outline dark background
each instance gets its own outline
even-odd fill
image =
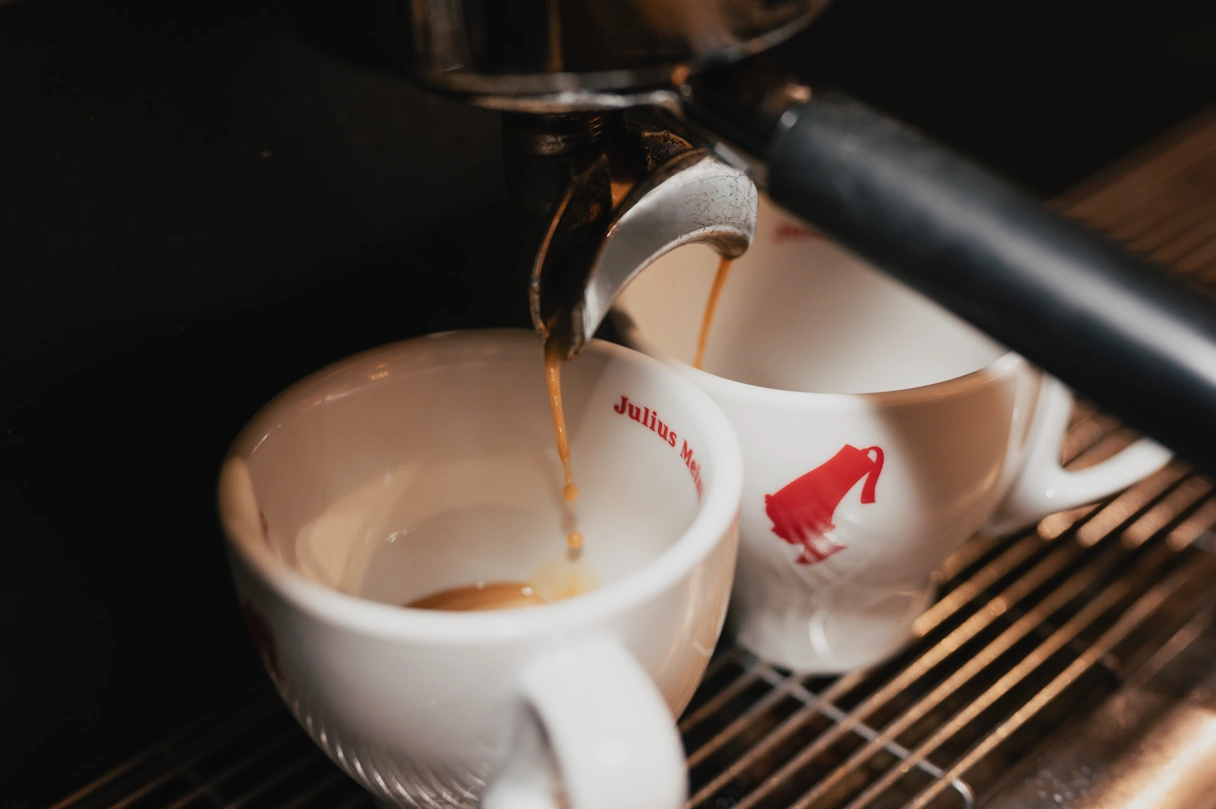
[[[306,372],[360,349],[437,329],[526,323],[525,278],[541,229],[508,198],[501,175],[497,115],[429,98],[398,79],[340,63],[289,38],[257,2],[80,2],[76,0],[0,1],[0,453],[0,679],[4,709],[0,764],[4,806],[34,805],[65,794],[188,717],[265,686],[234,609],[213,508],[213,481],[227,443],[259,405]],[[782,58],[815,85],[840,87],[908,121],[1047,197],[1102,168],[1216,101],[1216,10],[1197,3],[1112,4],[1090,0],[978,3],[973,0],[837,0],[819,22],[782,49]]]

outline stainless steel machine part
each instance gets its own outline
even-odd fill
[[[348,58],[398,70],[429,89],[489,108],[537,113],[620,108],[661,103],[688,74],[760,52],[799,31],[827,5],[827,0],[490,0],[290,0],[290,16],[301,33]]]
[[[1015,790],[1005,794],[992,804],[990,809],[1033,809],[1052,803],[1078,809],[1208,809],[1216,808],[1216,790],[1209,765],[1216,757],[1216,615],[1205,610],[1173,637],[1137,677],[1077,727],[1058,745],[1044,752],[1034,769]]]
[[[671,250],[692,243],[708,244],[725,258],[736,258],[746,250],[754,235],[759,193],[745,172],[720,161],[666,129],[642,124],[619,112],[540,115],[510,115],[503,120],[504,149],[507,165],[519,168],[507,174],[515,195],[535,212],[550,216],[550,222],[535,260],[529,293],[532,322],[542,338],[560,345],[568,359],[576,357],[595,332],[623,288],[654,260]]]
[[[571,197],[581,189],[572,187],[553,219],[534,264],[530,293],[531,311],[535,327],[546,339],[555,338],[565,347],[567,357],[573,359],[594,334],[621,292],[638,273],[669,251],[688,244],[701,243],[712,247],[725,258],[736,258],[748,248],[755,232],[759,192],[744,172],[724,164],[702,150],[692,150],[666,161],[639,183],[616,208],[606,225],[595,233],[596,250],[587,258],[585,267],[570,266],[579,259],[554,248],[555,236],[562,228]],[[585,278],[573,300],[558,311],[546,311],[543,294],[553,275]]]

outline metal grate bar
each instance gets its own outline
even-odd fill
[[[1170,194],[1170,183],[1185,175],[1196,163],[1216,159],[1216,142],[1210,134],[1216,126],[1216,110],[1198,115],[1195,119],[1083,182],[1057,199],[1056,206],[1065,210],[1073,217],[1092,225],[1096,219],[1110,226],[1129,216],[1129,212]]]
[[[306,791],[287,803],[282,805],[279,809],[297,809],[325,790],[342,782],[348,777],[338,769],[329,770],[328,775],[319,781]]]
[[[48,809],[65,809],[78,805],[137,770],[142,766],[160,761],[167,767],[172,767],[176,758],[172,753],[174,746],[184,739],[195,737],[208,726],[204,717],[186,723],[178,730],[132,757],[123,763],[54,804]],[[248,704],[237,710],[242,714],[248,712],[252,714],[271,715],[273,706]],[[218,734],[213,728],[210,737],[214,743],[217,736],[226,736],[225,731],[235,730],[241,723],[231,718],[223,724]]]
[[[283,733],[239,762],[224,769],[211,778],[206,780],[194,789],[166,807],[166,809],[180,809],[201,795],[213,791],[218,784],[260,762],[274,752],[286,746],[290,742],[299,738],[297,733]]]
[[[117,775],[133,770],[141,763],[162,758],[167,766],[156,775],[145,778],[141,786],[113,803],[105,804],[111,809],[122,809],[178,777],[186,775],[190,767],[208,755],[220,745],[231,742],[242,723],[229,721],[214,731],[206,742],[197,746],[197,751],[184,758],[174,752],[174,744],[189,737],[189,731],[182,731],[133,759]],[[95,782],[72,799],[73,805],[100,791],[102,787],[114,780],[110,775]],[[270,711],[263,706],[259,713],[269,715]],[[68,806],[65,801],[56,806]],[[195,728],[200,723],[194,723]]]
[[[973,657],[952,675],[944,680],[926,696],[907,709],[867,745],[855,753],[793,806],[797,809],[809,806],[881,748],[914,724],[984,669],[1045,623],[1049,617],[1069,602],[1077,598],[1107,571],[1094,563],[1084,567],[1053,591],[1048,598],[1024,614],[981,652]],[[1080,623],[1076,617],[1066,625],[1069,631],[1062,629],[1051,635],[1015,669],[1028,673],[1027,664],[1036,659],[1041,662],[1073,640],[1089,622]],[[1080,613],[1094,620],[1126,594],[1129,583],[1120,582],[1089,603]],[[990,691],[971,705],[977,713],[1002,692]]]
[[[817,712],[817,702],[831,704],[864,677],[865,672],[856,672],[838,680],[825,692],[790,716],[770,732],[744,755],[738,759],[694,794],[688,803],[692,805],[700,804],[714,794],[724,785],[735,778],[744,770],[754,765],[756,761],[770,753],[800,727],[803,722]],[[758,663],[757,667],[764,665]]]
[[[794,689],[795,694],[807,704],[816,706],[817,710],[836,722],[842,722],[847,718],[847,714],[829,702],[824,701],[800,685]],[[964,802],[964,809],[972,809],[974,805],[974,798],[968,785],[961,780],[955,778],[952,784]],[[911,754],[908,749],[891,740],[887,740],[878,745],[884,750],[891,753],[901,760],[907,760]],[[945,771],[928,761],[922,761],[914,765],[932,777],[940,779],[945,777]],[[872,743],[879,739],[879,732],[867,725],[863,724],[858,726],[856,733]],[[775,682],[782,679],[780,675],[764,664],[765,676]]]
[[[782,678],[780,682],[770,684],[775,687],[740,715],[724,729],[716,734],[704,744],[689,753],[687,759],[689,768],[695,767],[710,755],[724,746],[749,726],[758,718],[783,699],[788,698],[798,684],[794,679]],[[751,683],[761,679],[762,665],[756,665],[736,682]]]
[[[1210,536],[1210,529],[1216,522],[1216,499],[1209,499],[1189,517],[1171,531],[1167,538],[1172,547],[1183,547],[1193,544],[1197,544],[1205,535]]]
[[[1043,550],[1043,544],[1039,537],[1028,533],[1008,547],[995,559],[927,610],[914,624],[914,632],[921,637],[926,635],[948,618],[960,612],[963,607],[978,599],[992,586]]]
[[[1012,540],[1005,550],[999,552],[998,558],[942,597],[915,622],[914,631],[917,636],[924,636],[948,618],[954,615],[990,587],[1042,548],[1042,544],[1032,531]],[[1086,459],[1086,453],[1097,445],[1106,434],[1100,426],[1088,433],[1087,428],[1095,424],[1095,414],[1090,406],[1080,402],[1068,435],[1062,448],[1062,457],[1066,459],[1066,466],[1071,467]],[[960,572],[968,567],[968,557],[983,546],[974,540],[953,557]],[[981,559],[984,554],[980,552],[976,556]]]
[[[1079,636],[1083,630],[1093,623],[1131,592],[1137,581],[1120,580],[1108,587],[1084,606],[1081,611],[1050,636],[1037,648],[1024,658],[994,685],[966,707],[928,741],[922,744],[907,760],[913,763],[921,761],[950,738],[950,731],[970,722],[1026,678],[1037,668]],[[1082,593],[1070,592],[1027,614],[1010,634],[1025,633],[1045,620],[1058,607]],[[889,771],[849,805],[849,809],[857,809],[870,804],[877,795],[904,774],[897,770]],[[1005,649],[989,647],[978,660],[977,669],[991,664]],[[902,717],[878,738],[892,738],[913,723]],[[794,805],[793,809],[804,809],[817,797],[823,794],[823,789],[819,787]],[[1152,562],[1153,570],[1168,557],[1169,552],[1163,549]],[[918,707],[915,718],[923,716],[927,709]],[[956,682],[946,681],[953,687],[960,686],[965,678]],[[938,699],[945,695],[934,692]],[[1096,664],[1101,658],[1094,658]]]
[[[1117,624],[1107,631],[1080,657],[991,734],[979,743],[947,772],[946,777],[951,779],[960,777],[981,758],[996,747],[1043,708],[1149,616],[1175,591],[1187,583],[1200,579],[1210,582],[1216,571],[1216,557],[1209,557],[1201,564],[1181,568],[1151,588],[1122,616]],[[943,727],[914,752],[913,759],[926,755],[954,730],[956,722]],[[907,809],[922,809],[944,790],[945,781],[940,781],[928,786]],[[860,809],[855,806],[848,809]]]
[[[832,728],[782,766],[769,781],[769,788],[757,790],[738,803],[736,809],[749,809],[768,797],[769,791],[807,765],[841,737],[903,692],[1021,601],[1085,555],[1082,547],[1074,543],[1058,545],[1033,568],[988,602],[985,608],[924,654],[898,676],[869,697]],[[1003,633],[922,701],[907,710],[912,719],[906,725],[896,724],[901,730],[923,715],[940,700],[963,684],[1062,606],[1125,559],[1118,542],[1108,537],[1084,565],[1040,604],[1030,609],[1024,617]],[[816,798],[853,769],[847,763],[823,779],[827,786],[814,792]],[[849,762],[859,761],[856,754]]]
[[[1206,242],[1190,254],[1179,260],[1175,266],[1182,274],[1195,277],[1195,279],[1209,284],[1215,280],[1214,272],[1216,268],[1216,238]]]
[[[191,730],[202,724],[202,720],[197,720],[179,731],[172,737],[136,755],[109,772],[79,789],[60,801],[52,805],[49,809],[67,809],[67,807],[75,806],[106,786],[116,781],[142,764],[149,761],[162,754],[164,749],[169,745],[171,740],[183,736]]]
[[[1126,524],[1135,515],[1139,514],[1150,502],[1159,499],[1164,492],[1173,488],[1186,474],[1186,470],[1178,464],[1171,464],[1120,495],[1098,511],[1076,531],[1076,540],[1084,546],[1091,546]]]
[[[276,772],[266,777],[254,787],[239,797],[227,803],[224,809],[239,809],[309,765],[325,763],[325,760],[319,750],[313,748],[310,752],[302,756]]]
[[[1194,223],[1189,232],[1181,234],[1169,243],[1163,245],[1149,253],[1147,257],[1159,263],[1169,265],[1176,265],[1186,257],[1193,254],[1200,249],[1216,240],[1216,219],[1209,210],[1208,217],[1198,222]]]
[[[805,766],[848,732],[852,731],[869,716],[888,703],[1004,614],[1008,605],[1017,602],[1048,580],[1081,554],[1081,549],[1073,544],[1060,547],[1060,552],[1046,556],[1027,574],[1020,578],[944,639],[928,650],[883,687],[872,694],[834,727],[801,751],[772,776],[770,783],[774,786]],[[735,809],[748,809],[767,795],[767,791],[759,791],[742,800]],[[740,769],[749,765],[765,751],[759,746],[740,759],[736,766]],[[771,734],[780,741],[797,727],[783,727]]]
[[[1057,552],[1047,556],[1006,590],[992,599],[987,608],[974,616],[918,659],[886,686],[873,694],[850,714],[843,716],[835,727],[818,738],[773,775],[769,782],[776,785],[821,754],[845,734],[861,726],[865,718],[896,697],[961,646],[1001,616],[1010,607],[1081,557],[1083,549],[1073,543],[1055,548]],[[701,803],[792,735],[815,711],[809,708],[794,714],[717,777],[696,793],[690,803],[694,805]],[[975,576],[985,587],[976,589],[977,594],[1014,568],[1010,559],[1003,555]],[[859,673],[835,682],[819,699],[830,704],[852,687],[859,678]],[[1026,537],[1009,550],[1013,560],[1022,561],[1043,545],[1033,537]],[[768,794],[762,791],[742,800],[736,809],[746,809]]]
[[[335,809],[361,809],[374,806],[373,798],[370,794],[360,790],[360,794],[353,796],[348,800],[338,805]]]
[[[682,733],[686,733],[706,719],[715,714],[732,699],[738,696],[748,687],[755,683],[759,678],[754,670],[748,670],[735,679],[695,711],[688,714],[679,721],[679,728]]]
[[[1204,479],[1189,475],[1185,480],[1164,498],[1131,524],[1123,532],[1123,541],[1134,547],[1143,543],[1164,530],[1172,522],[1195,507],[1200,505],[1211,493],[1211,485]],[[1180,550],[1184,545],[1169,543],[1174,550]]]
[[[743,661],[751,655],[739,646],[730,646],[718,651],[710,661],[703,676],[703,682],[711,680],[719,674],[730,664]]]
[[[1113,227],[1105,228],[1105,234],[1111,239],[1122,243],[1126,249],[1143,254],[1153,253],[1174,241],[1211,215],[1214,201],[1209,189],[1216,180],[1216,165],[1203,161],[1192,165],[1184,183],[1179,183],[1170,198],[1171,206],[1154,206],[1151,197],[1138,196],[1144,203],[1132,216]]]

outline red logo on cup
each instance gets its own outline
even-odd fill
[[[875,503],[875,488],[883,463],[883,451],[877,446],[860,449],[846,445],[831,459],[785,486],[775,494],[765,495],[766,513],[773,523],[772,531],[789,544],[803,546],[803,551],[794,562],[805,565],[821,562],[844,548],[828,539],[826,534],[835,527],[832,521],[835,510],[848,492],[864,477],[860,500],[863,505]]]
[[[269,624],[262,614],[255,608],[251,602],[246,601],[243,605],[243,612],[247,627],[256,649],[259,655],[274,678],[279,681],[283,679],[278,660],[275,640]]]

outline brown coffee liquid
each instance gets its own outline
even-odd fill
[[[562,493],[565,500],[572,504],[578,497],[579,491],[574,481],[571,469],[569,444],[562,402],[560,376],[560,368],[565,356],[559,341],[549,340],[545,346],[545,369],[549,396],[559,456],[564,468],[564,485]],[[571,532],[566,539],[572,551],[581,548],[584,539],[578,532]]]
[[[600,585],[599,577],[586,561],[573,553],[564,553],[544,564],[529,578],[534,592],[546,603],[552,603],[577,596],[597,589]]]
[[[546,602],[529,583],[511,582],[479,582],[475,584],[450,588],[407,603],[406,607],[418,609],[453,611],[480,611],[510,609],[542,605]]]
[[[694,366],[700,370],[702,366],[708,338],[717,303],[733,260],[726,258],[721,258],[704,314],[695,357]]]
[[[405,606],[410,608],[449,611],[487,611],[537,606],[582,594],[599,587],[599,579],[580,556],[584,540],[580,533],[573,531],[567,535],[568,553],[543,565],[534,576],[534,583],[516,582],[484,582],[447,589],[409,602]],[[560,372],[565,353],[559,341],[547,340],[545,346],[545,373],[559,455],[564,471],[563,499],[572,505],[580,491],[574,483],[570,460],[570,452],[561,394]]]

